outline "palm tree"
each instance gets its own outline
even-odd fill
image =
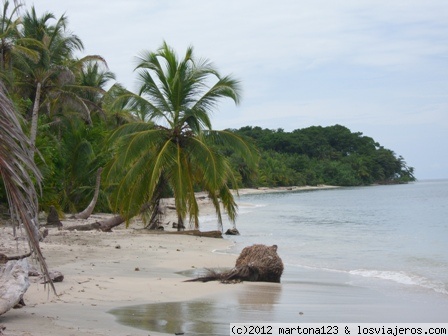
[[[103,61],[93,60],[95,61],[88,61],[84,63],[81,63],[82,67],[78,73],[76,86],[74,89],[78,96],[84,100],[88,106],[92,106],[92,111],[97,111],[101,116],[105,116],[105,113],[102,108],[103,97],[106,93],[106,87],[110,81],[115,80],[115,74],[107,69],[107,64]]]
[[[21,36],[20,31],[21,24],[22,22],[18,15],[21,5],[16,3],[9,15],[9,1],[4,1],[2,13],[0,17],[0,74],[5,84],[11,85],[13,81],[13,63],[14,59],[21,61],[27,59],[33,62],[38,62],[40,54],[32,47],[42,46],[39,42],[34,39]]]
[[[54,286],[48,273],[48,269],[46,263],[39,246],[39,236],[37,228],[37,216],[38,208],[37,193],[33,181],[36,181],[40,186],[41,175],[34,162],[29,140],[24,134],[16,115],[12,104],[4,91],[3,85],[0,81],[0,135],[0,176],[3,181],[7,195],[12,219],[23,224],[33,253],[35,254],[47,278],[50,282],[52,289],[56,293]]]
[[[229,219],[234,223],[237,213],[237,206],[231,190],[238,187],[234,172],[227,157],[219,150],[219,146],[229,146],[244,157],[252,168],[256,165],[256,150],[232,132],[212,130],[210,116],[220,99],[229,98],[238,104],[240,100],[240,89],[239,82],[230,76],[222,77],[208,60],[198,60],[193,57],[193,47],[188,48],[183,59],[179,59],[173,49],[164,43],[157,52],[144,52],[138,59],[138,65],[140,90],[138,95],[129,93],[123,95],[117,100],[117,104],[121,104],[123,100],[131,99],[134,109],[144,116],[144,121],[123,125],[111,135],[111,139],[115,147],[115,156],[106,172],[106,178],[110,181],[117,177],[119,181],[115,194],[113,207],[127,220],[142,212],[149,212],[150,222],[155,220],[161,198],[170,195],[174,196],[179,230],[188,214],[195,228],[199,228],[199,210],[194,191],[203,190],[207,192],[215,207],[220,228],[222,229],[221,204]]]
[[[30,97],[33,101],[30,136],[31,143],[35,145],[37,134],[39,111],[46,106],[46,112],[50,114],[68,107],[81,112],[86,122],[91,125],[90,109],[88,105],[93,103],[78,95],[82,87],[76,81],[76,77],[84,68],[87,63],[94,61],[105,62],[100,56],[93,55],[78,59],[74,59],[74,52],[83,50],[82,41],[75,35],[67,31],[68,19],[64,14],[57,21],[53,14],[48,12],[38,17],[33,6],[30,11],[26,13],[23,19],[23,26],[21,34],[25,37],[33,39],[41,43],[41,47],[35,48],[40,57],[38,62],[22,62],[16,67],[20,78],[18,83],[22,90],[24,95]],[[83,86],[83,90],[98,91],[98,88]],[[52,20],[56,20],[56,24],[52,24]]]

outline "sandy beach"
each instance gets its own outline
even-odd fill
[[[72,231],[49,228],[49,234],[40,245],[50,269],[62,272],[64,280],[55,284],[58,296],[48,292],[47,288],[37,282],[37,278],[30,278],[31,284],[24,297],[25,307],[9,311],[0,317],[0,322],[5,328],[4,335],[62,335],[148,335],[147,331],[127,327],[115,322],[115,317],[107,312],[117,307],[162,302],[186,301],[203,297],[223,294],[238,291],[238,285],[224,285],[216,282],[204,283],[185,283],[186,276],[176,273],[196,269],[233,267],[237,255],[214,253],[213,250],[226,250],[230,244],[229,240],[162,233],[148,233],[142,229],[142,223],[135,221],[127,229],[123,225],[116,228],[110,233],[94,231]],[[12,230],[7,227],[0,227],[1,233],[0,249],[10,255],[20,254],[27,251],[27,244],[23,240],[16,243],[12,235]],[[325,185],[320,187],[307,187],[246,189],[240,190],[239,194],[292,191],[302,189],[328,188]],[[61,219],[64,227],[98,221],[108,216],[104,214],[94,214],[87,220]],[[207,200],[199,195],[201,211],[201,216],[214,214],[214,210]],[[173,213],[166,213],[166,223],[174,219]],[[152,331],[150,335],[164,335]],[[166,230],[173,230],[168,223]]]
[[[435,293],[429,296],[424,290],[412,294],[391,284],[386,288],[360,285],[360,277],[346,273],[286,266],[281,283],[243,283],[233,284],[184,282],[208,268],[233,268],[238,255],[221,252],[232,249],[233,239],[209,238],[173,233],[172,223],[176,217],[171,207],[173,200],[167,199],[163,203],[168,206],[165,218],[165,232],[144,230],[141,221],[133,221],[129,228],[118,226],[109,233],[94,231],[68,231],[70,226],[96,222],[112,215],[95,213],[88,220],[62,219],[64,230],[49,227],[49,234],[40,245],[51,271],[60,271],[64,276],[64,281],[55,283],[58,296],[51,293],[34,277],[30,277],[31,286],[24,295],[26,306],[9,311],[0,317],[0,325],[4,326],[3,334],[8,336],[81,335],[200,335],[227,335],[229,322],[281,322],[285,323],[376,322],[445,322],[448,309],[448,301]],[[0,226],[0,252],[11,256],[25,253],[28,249],[25,239],[14,240],[11,227]],[[327,186],[267,189],[244,189],[239,191],[240,195],[332,188]],[[215,211],[204,195],[198,194],[201,217],[212,217]],[[283,243],[278,241],[280,257]],[[242,207],[250,206],[239,202]]]
[[[32,283],[24,297],[26,306],[20,309],[12,310],[0,317],[0,323],[6,327],[4,335],[148,335],[148,333],[124,327],[114,322],[114,317],[106,312],[111,309],[122,306],[144,303],[181,300],[189,300],[206,294],[232,290],[232,286],[227,286],[214,282],[205,284],[199,283],[185,283],[186,277],[175,273],[193,268],[233,266],[234,256],[213,253],[213,249],[225,249],[229,243],[222,239],[197,237],[184,235],[146,234],[133,228],[117,228],[112,233],[55,231],[51,230],[49,235],[42,244],[42,249],[51,270],[57,270],[63,273],[64,281],[55,284],[59,297],[49,293],[42,284]],[[4,230],[1,237],[5,237]]]

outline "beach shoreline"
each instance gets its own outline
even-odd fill
[[[130,227],[118,226],[112,232],[59,230],[51,227],[41,247],[50,269],[62,272],[64,280],[55,284],[59,297],[54,296],[34,280],[24,297],[26,307],[9,311],[0,317],[0,324],[7,328],[2,333],[7,336],[82,335],[141,335],[162,336],[186,331],[185,335],[195,335],[191,327],[214,328],[217,332],[212,335],[228,335],[228,324],[232,322],[259,322],[304,323],[374,323],[445,322],[448,302],[441,294],[429,294],[425,289],[405,288],[391,282],[372,287],[372,279],[364,279],[358,275],[286,264],[281,284],[247,282],[236,284],[185,282],[195,271],[210,268],[232,268],[238,255],[232,253],[238,238],[221,239],[143,230],[143,222],[136,220],[131,222]],[[23,254],[28,249],[25,239],[15,241],[10,227],[0,227],[0,250],[8,255]],[[335,188],[330,186],[311,187],[265,188],[239,190],[239,196],[255,194],[330,189]],[[210,220],[216,213],[205,194],[199,193],[200,218]],[[63,227],[90,223],[107,218],[111,214],[94,214],[88,220],[62,219]],[[164,226],[166,231],[174,231],[171,221],[177,220],[172,208],[172,199],[163,201],[168,206]],[[157,323],[174,325],[176,329],[158,328]],[[242,199],[236,199],[240,207],[246,207]],[[279,254],[282,258],[283,246],[279,240]],[[206,318],[208,325],[202,324]]]
[[[237,286],[225,285],[215,282],[205,283],[185,283],[186,278],[178,273],[189,269],[220,268],[228,268],[234,266],[237,255],[212,252],[216,250],[223,251],[231,246],[230,240],[160,233],[145,234],[140,221],[134,221],[128,229],[121,225],[109,233],[94,231],[72,231],[49,228],[49,236],[40,244],[50,270],[59,270],[64,276],[64,280],[55,284],[58,296],[48,292],[34,277],[30,278],[31,286],[24,295],[25,307],[9,311],[0,317],[0,324],[7,328],[2,333],[13,336],[20,335],[105,335],[147,335],[147,332],[123,326],[115,322],[115,318],[107,311],[121,306],[172,301],[185,301],[236,290]],[[23,240],[15,241],[10,227],[0,227],[2,239],[0,247],[3,252],[14,255],[27,250],[27,243]],[[244,189],[238,190],[238,195],[333,188],[330,185],[316,187],[297,187]],[[78,220],[67,218],[61,220],[65,228],[73,225],[86,224],[108,218],[108,214],[94,214],[87,220]],[[199,194],[200,216],[214,215],[214,209],[210,202]],[[165,214],[166,230],[175,230],[170,227],[170,221],[175,221],[175,215],[172,211]]]
[[[183,282],[188,279],[183,273],[210,268],[232,268],[238,256],[230,253],[233,243],[232,239],[221,239],[142,230],[143,223],[135,219],[127,229],[123,225],[115,228],[109,233],[94,231],[72,231],[50,228],[48,237],[40,244],[50,269],[62,272],[64,280],[55,284],[59,297],[55,296],[31,277],[32,284],[24,296],[26,307],[12,310],[0,317],[0,324],[6,327],[2,334],[11,336],[76,335],[168,335],[167,333],[145,330],[119,323],[118,318],[109,312],[121,308],[140,305],[156,304],[163,309],[165,304],[173,305],[178,302],[185,306],[194,306],[202,302],[213,302],[213,308],[225,310],[243,304],[258,312],[257,293],[262,291],[264,299],[263,308],[270,309],[282,302],[296,309],[282,311],[284,321],[277,315],[271,321],[292,322],[381,322],[393,318],[393,322],[409,322],[415,319],[429,322],[442,320],[447,307],[446,300],[436,300],[423,303],[418,295],[410,296],[406,294],[404,299],[392,292],[383,292],[370,288],[349,285],[354,281],[359,283],[359,277],[320,270],[312,270],[287,268],[280,284],[246,283],[227,285],[216,282],[203,283]],[[9,255],[20,254],[27,249],[26,240],[18,241],[18,251],[10,227],[0,227],[1,233],[0,251],[9,248]],[[330,189],[335,188],[330,186],[298,187],[246,189],[239,190],[239,195]],[[205,195],[199,194],[200,216],[210,218],[216,213]],[[106,214],[94,214],[88,220],[62,219],[63,227],[99,221],[112,215]],[[172,208],[165,215],[165,231],[174,231],[170,221],[175,221],[176,217]],[[218,323],[239,322],[239,315],[235,315],[232,322],[225,316]],[[439,311],[435,314],[431,312],[433,303],[439,304]],[[300,288],[295,297],[289,292],[291,287]],[[298,315],[297,309],[304,311],[304,315]],[[166,320],[174,319],[175,316],[167,316]],[[165,200],[168,205],[173,200]]]

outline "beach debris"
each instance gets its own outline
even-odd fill
[[[202,231],[194,229],[195,230],[175,231],[164,231],[165,234],[187,235],[197,236],[200,237],[219,238],[223,238],[222,233],[220,230]]]
[[[48,228],[41,228],[40,227],[39,232],[40,241],[44,241],[42,240],[44,239],[48,236],[49,232]]]
[[[225,233],[227,235],[240,235],[239,231],[235,228],[230,228],[232,229],[228,229]]]
[[[14,307],[21,302],[24,294],[30,285],[28,275],[28,262],[26,258],[22,259],[8,261],[5,265],[0,267],[0,315],[2,315]]]
[[[28,275],[31,277],[36,277],[41,275],[41,274],[37,268],[35,266],[31,265],[29,267]]]
[[[53,283],[58,282],[62,282],[64,279],[64,275],[59,271],[50,271],[49,274],[50,278]],[[40,284],[45,284],[50,282],[50,280],[46,277],[42,276],[41,279]]]
[[[5,264],[9,261],[14,260],[20,260],[31,256],[32,252],[30,252],[22,255],[12,256],[8,256],[2,253],[0,253],[0,266],[1,264]]]
[[[183,230],[185,229],[185,226],[182,224],[179,225],[177,222],[173,222],[172,224],[172,228],[175,228]]]
[[[283,272],[284,266],[282,261],[277,252],[277,245],[267,246],[260,243],[244,248],[236,261],[234,268],[229,271],[223,272],[218,272],[210,269],[208,275],[188,280],[186,282],[193,282],[198,281],[205,282],[217,280],[226,283],[246,281],[267,282],[272,282],[279,283]]]
[[[49,212],[47,218],[46,226],[54,226],[59,228],[59,229],[63,227],[61,220],[60,222],[59,216],[56,209],[52,204],[49,209]]]
[[[94,230],[106,232],[112,232],[112,228],[113,228],[125,222],[125,219],[119,215],[115,215],[117,216],[110,217],[98,222],[98,221],[93,223],[83,224],[74,226],[66,227],[66,230],[73,231],[89,231]]]

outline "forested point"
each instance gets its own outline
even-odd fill
[[[338,186],[356,186],[376,184],[389,184],[406,183],[415,180],[413,167],[409,167],[402,156],[397,156],[393,151],[382,146],[372,138],[364,135],[360,132],[352,132],[346,127],[339,125],[325,127],[315,126],[286,132],[282,129],[274,130],[248,126],[232,131],[255,144],[260,153],[260,160],[256,177],[246,173],[244,165],[239,164],[239,158],[231,153],[233,165],[240,173],[242,186],[253,187],[261,186],[265,187],[315,185],[326,184]]]
[[[176,205],[181,223],[186,213],[198,212],[193,191],[206,191],[216,207],[223,203],[226,214],[234,214],[236,206],[230,189],[241,187],[271,187],[327,184],[341,186],[355,186],[379,183],[403,183],[415,180],[412,167],[408,167],[403,158],[366,136],[339,125],[327,127],[315,126],[288,132],[251,126],[222,131],[213,130],[210,117],[220,98],[231,99],[238,105],[240,98],[240,82],[231,76],[222,76],[207,62],[198,62],[191,46],[181,59],[165,42],[158,51],[144,51],[137,61],[136,76],[140,90],[138,94],[129,91],[116,80],[112,69],[108,68],[106,59],[99,55],[74,56],[83,52],[83,42],[69,29],[67,15],[59,17],[48,11],[39,16],[33,6],[29,9],[4,1],[0,22],[0,79],[28,137],[33,159],[42,176],[42,187],[38,194],[39,210],[48,212],[52,205],[61,213],[79,213],[95,200],[95,212],[120,212],[126,219],[150,209],[149,221],[154,221],[162,197],[178,197]],[[7,212],[8,197],[4,187],[5,177],[0,174],[0,217]],[[0,149],[0,164],[8,165],[4,158]]]

